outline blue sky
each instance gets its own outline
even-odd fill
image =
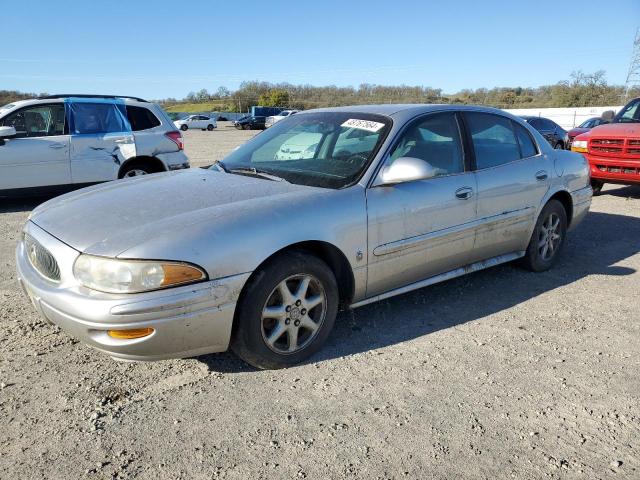
[[[606,70],[609,83],[625,83],[636,28],[640,25],[640,0],[592,1],[498,1],[494,0],[464,1],[333,1],[188,1],[141,0],[98,2],[41,0],[13,2],[3,8],[0,60],[0,89],[56,93],[117,93],[153,98],[180,97],[205,87],[212,92],[222,85],[234,90],[243,79],[320,85],[399,84],[433,86],[449,93],[466,88],[505,86],[538,86],[569,78],[572,71]]]

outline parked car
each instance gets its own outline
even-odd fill
[[[570,149],[573,141],[575,137],[590,130],[595,127],[604,124],[609,123],[609,121],[604,119],[600,117],[593,117],[586,120],[577,127],[573,128],[567,132],[567,136],[565,140],[565,148]]]
[[[257,129],[266,129],[265,125],[266,117],[262,116],[246,116],[241,118],[234,122],[234,126],[238,129],[250,130]]]
[[[126,97],[67,95],[53,95],[9,104],[0,109],[0,195],[29,195],[63,191],[100,182],[164,171],[188,168],[190,163],[183,151],[182,136],[160,106],[138,98]]]
[[[450,105],[386,105],[347,107],[302,112],[254,137],[208,170],[195,169],[121,183],[116,186],[96,186],[49,201],[33,211],[17,249],[18,278],[41,315],[91,346],[121,360],[147,360],[191,356],[232,349],[247,362],[259,368],[280,368],[301,362],[319,349],[330,334],[339,307],[357,307],[515,259],[534,272],[548,270],[557,261],[569,229],[579,224],[589,209],[592,194],[586,161],[580,154],[552,149],[538,132],[518,118],[496,109]],[[291,137],[313,134],[319,143],[312,156],[277,160],[273,157]],[[362,132],[364,147],[352,151],[354,130]]]
[[[527,116],[522,116],[521,118],[542,134],[542,135],[554,149],[565,149],[565,144],[567,132],[556,123],[549,119],[543,117]]]
[[[178,128],[183,131],[190,129],[198,129],[211,131],[217,128],[217,123],[215,118],[210,117],[206,115],[191,115],[183,119],[174,121],[174,125]]]
[[[299,110],[284,110],[277,115],[268,116],[266,119],[265,124],[266,129],[281,120],[288,117],[289,116],[299,112]]]
[[[573,151],[583,153],[590,165],[593,191],[598,195],[605,183],[623,184],[627,185],[640,185],[640,97],[632,100],[616,114],[610,124],[603,124],[575,137],[571,147]]]

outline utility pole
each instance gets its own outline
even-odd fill
[[[634,42],[632,55],[625,86],[625,96],[624,101],[627,102],[629,94],[632,88],[636,87],[640,87],[640,28],[638,28]]]

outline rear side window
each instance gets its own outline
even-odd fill
[[[465,116],[475,152],[477,170],[489,168],[505,164],[520,159],[520,148],[512,127],[511,121],[507,118],[498,115],[470,112],[466,112]]]
[[[128,132],[132,130],[124,111],[124,105],[119,105],[108,103],[70,103],[69,106],[71,112],[72,134],[92,134],[115,133]]]
[[[127,116],[133,131],[140,131],[154,128],[160,125],[161,123],[157,117],[147,108],[135,106],[126,106]]]
[[[538,154],[538,150],[529,133],[523,126],[515,122],[513,123],[515,130],[516,134],[520,147],[521,153],[523,158],[526,158],[534,156]]]

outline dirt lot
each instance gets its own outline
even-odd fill
[[[3,202],[0,212],[0,479],[139,478],[143,479],[364,478],[578,478],[640,478],[640,188],[609,188],[596,200],[586,221],[571,235],[559,265],[548,273],[532,274],[509,264],[341,314],[326,348],[308,364],[282,371],[254,371],[230,354],[146,364],[117,363],[75,341],[37,317],[16,283],[13,253],[22,224],[37,201]],[[236,132],[222,126],[217,132],[186,132],[186,147],[194,165],[209,163],[256,132]]]

